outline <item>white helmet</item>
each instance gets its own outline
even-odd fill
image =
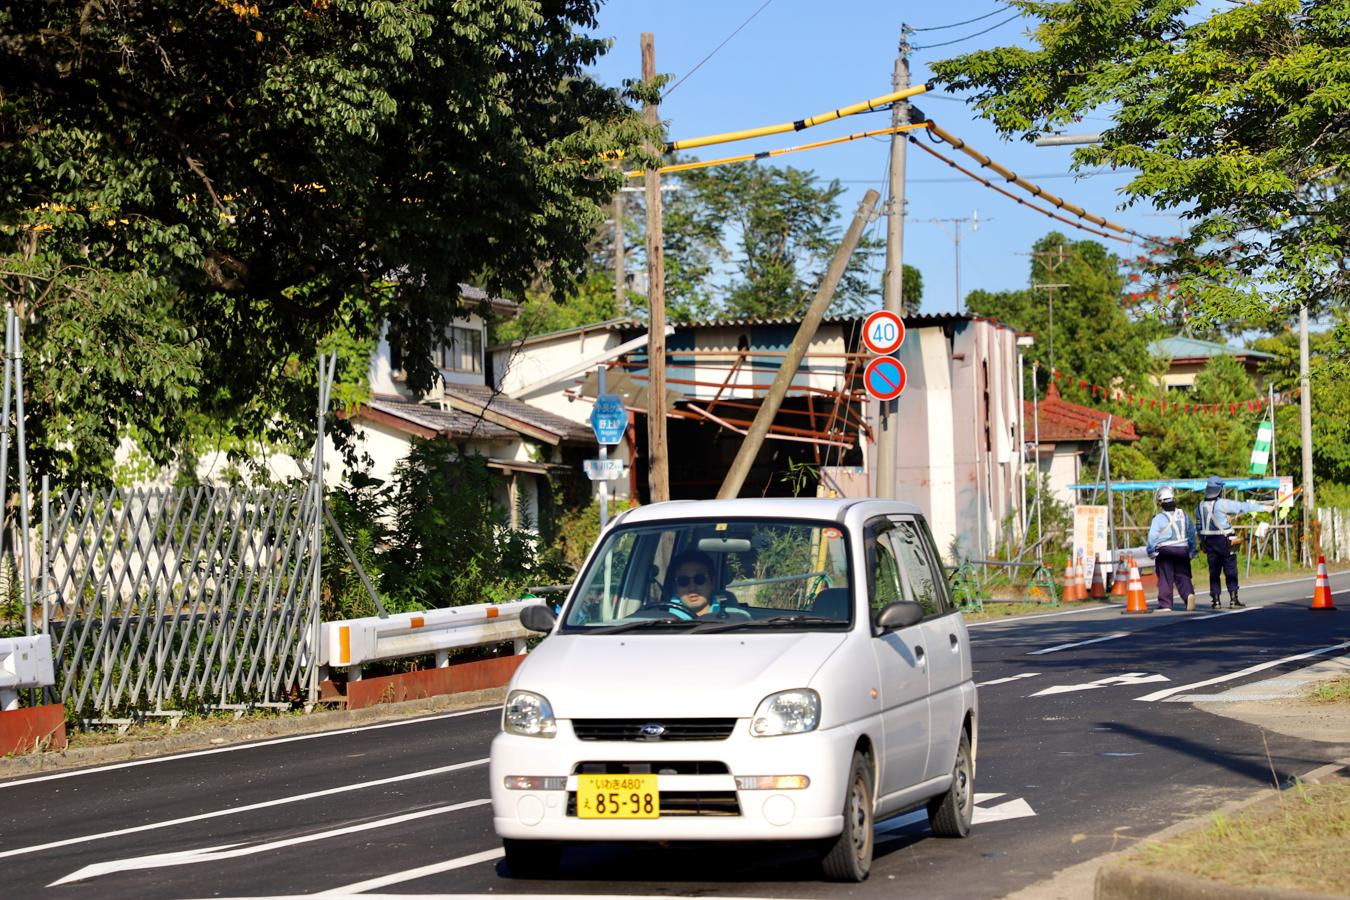
[[[1169,486],[1161,486],[1157,492],[1157,499],[1159,503],[1171,501],[1175,499],[1173,488]]]

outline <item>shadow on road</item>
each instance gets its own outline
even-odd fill
[[[1236,752],[1174,734],[1164,733],[1117,721],[1099,722],[1097,727],[1109,727],[1115,734],[1122,735],[1153,745],[1165,750],[1190,756],[1199,761],[1216,765],[1262,786],[1275,786],[1282,789],[1292,784],[1296,774],[1284,770],[1267,754],[1266,747],[1260,736],[1260,730],[1253,727],[1253,740]],[[1309,764],[1309,760],[1295,760],[1295,764],[1302,766]]]

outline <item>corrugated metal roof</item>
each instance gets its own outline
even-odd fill
[[[536,407],[526,402],[512,398],[485,386],[471,385],[446,384],[443,393],[463,399],[498,413],[521,421],[529,425],[555,433],[569,443],[595,444],[594,433],[590,427]]]
[[[437,433],[441,436],[460,439],[503,440],[515,440],[520,437],[520,433],[487,421],[472,414],[424,403],[396,399],[376,398],[367,404],[372,410],[392,416]]]
[[[1029,430],[1034,416],[1038,417],[1039,423],[1038,435],[1040,443],[1100,441],[1103,424],[1109,413],[1063,400],[1056,385],[1052,383],[1049,387],[1045,398],[1035,405],[1030,401],[1024,401],[1024,424]],[[1113,440],[1132,441],[1138,440],[1139,436],[1131,419],[1116,415],[1112,419],[1110,436]]]
[[[1184,336],[1174,336],[1153,341],[1148,348],[1150,353],[1175,359],[1207,359],[1224,355],[1244,356],[1256,359],[1274,359],[1275,355],[1259,351],[1212,342]]]

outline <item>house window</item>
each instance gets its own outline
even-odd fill
[[[476,373],[482,373],[482,336],[479,330],[452,326],[449,330],[449,340],[442,345],[442,368],[449,371]]]

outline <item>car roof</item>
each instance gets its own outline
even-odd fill
[[[914,504],[892,500],[845,498],[738,498],[727,500],[685,500],[664,502],[634,508],[620,517],[624,525],[688,519],[718,519],[751,518],[824,520],[842,522],[851,513],[866,517],[888,513],[922,515],[922,511]]]

